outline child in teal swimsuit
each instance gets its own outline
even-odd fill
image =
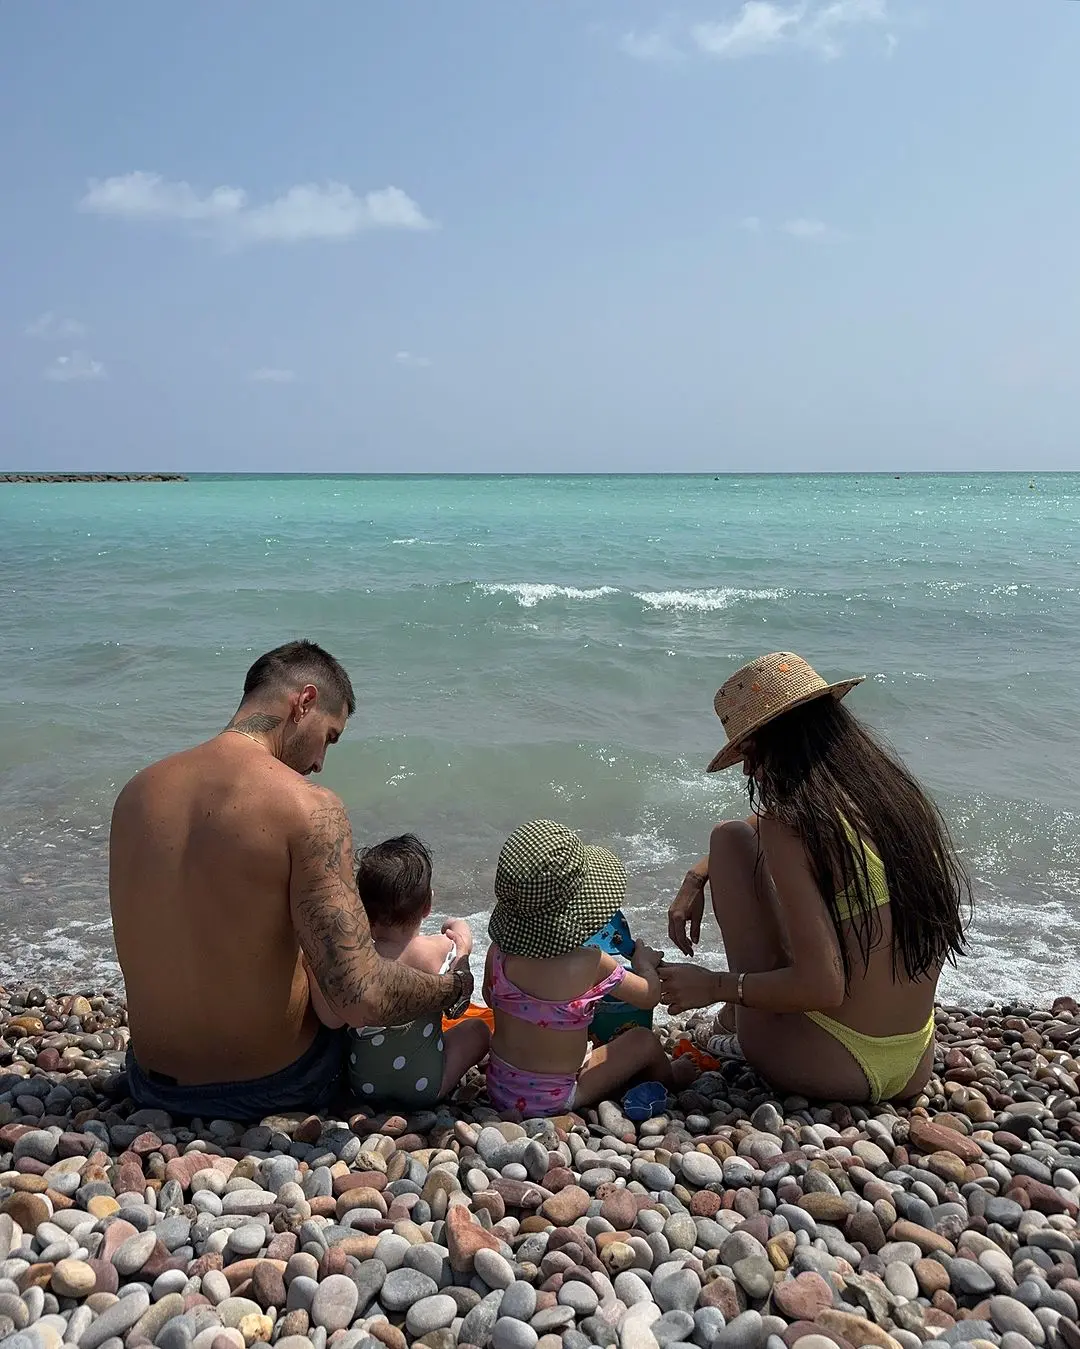
[[[351,1091],[365,1104],[407,1110],[425,1108],[450,1095],[469,1068],[481,1061],[487,1053],[490,1036],[485,1022],[472,1018],[443,1032],[440,1016],[429,1015],[399,1026],[368,1026],[348,1031],[347,1073]],[[449,919],[437,935],[420,932],[432,909],[431,856],[425,845],[415,835],[407,834],[366,848],[358,856],[357,887],[368,917],[374,944],[380,956],[431,973],[444,973],[468,961],[474,941],[467,922]],[[330,1011],[309,972],[313,1007],[326,1025],[341,1025]]]

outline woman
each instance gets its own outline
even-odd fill
[[[712,832],[709,855],[689,871],[669,911],[669,935],[690,956],[699,936],[707,884],[730,968],[719,974],[691,964],[661,966],[664,998],[674,1013],[726,1001],[725,1016],[747,1061],[777,1089],[812,1097],[860,1102],[909,1097],[923,1089],[932,1069],[935,992],[941,968],[964,951],[963,907],[970,906],[970,882],[951,848],[945,821],[911,775],[840,702],[861,678],[828,685],[800,656],[775,652],[743,666],[717,693],[714,704],[728,741],[708,767],[715,772],[741,762],[755,815],[749,820],[718,824]]]

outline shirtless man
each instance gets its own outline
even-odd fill
[[[124,787],[114,806],[110,844],[110,902],[119,961],[126,981],[131,1042],[128,1065],[131,1094],[139,1103],[180,1115],[249,1119],[280,1110],[324,1108],[337,1092],[343,1069],[344,1035],[321,1026],[310,1004],[305,955],[330,1006],[346,1025],[392,1024],[458,1007],[471,992],[471,977],[462,969],[439,977],[379,957],[354,883],[352,829],[337,795],[310,782],[356,707],[352,686],[341,664],[314,643],[295,640],[260,657],[247,673],[240,709],[220,735],[144,769]]]

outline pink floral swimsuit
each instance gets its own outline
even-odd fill
[[[547,1001],[526,993],[510,981],[505,971],[503,954],[497,946],[492,946],[491,999],[496,1018],[502,1012],[545,1029],[579,1031],[588,1029],[597,1002],[620,984],[625,976],[625,968],[618,966],[603,980],[577,997],[565,1002]],[[576,1085],[576,1074],[545,1074],[512,1066],[491,1051],[487,1069],[487,1088],[489,1097],[495,1109],[516,1111],[525,1117],[542,1117],[572,1107]]]

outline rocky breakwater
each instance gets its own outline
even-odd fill
[[[704,1074],[667,1114],[634,1126],[614,1103],[558,1119],[505,1122],[478,1101],[409,1117],[270,1117],[253,1126],[233,1121],[182,1121],[131,1107],[118,1071],[126,1032],[122,1004],[106,997],[52,999],[33,991],[0,997],[0,1337],[5,1349],[238,1349],[268,1341],[288,1349],[452,1349],[456,1344],[495,1349],[786,1349],[913,1349],[933,1339],[952,1346],[1080,1349],[1077,1208],[1080,1197],[1080,1017],[1075,1003],[1062,999],[1050,1010],[939,1011],[939,1072],[912,1108],[821,1106],[797,1098],[775,1099],[744,1066]]]
[[[0,484],[52,484],[75,483],[154,483],[187,481],[185,475],[174,473],[123,473],[101,472],[13,473],[0,473]]]

